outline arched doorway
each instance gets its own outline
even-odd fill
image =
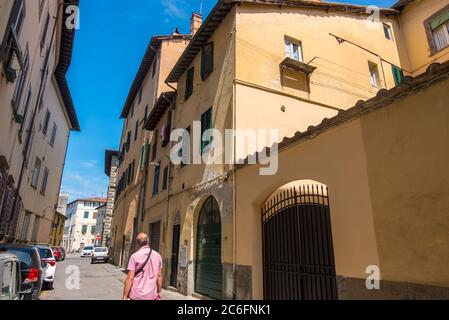
[[[220,213],[217,201],[211,195],[205,202],[199,214],[197,229],[196,250],[196,256],[195,289],[196,293],[202,294],[217,299],[222,299],[222,275],[221,252],[221,222]]]
[[[268,300],[338,300],[333,245],[328,190],[325,186],[317,184],[315,185],[295,185],[278,191],[266,202],[262,209],[262,221],[264,284],[264,298]]]
[[[179,247],[180,238],[181,222],[180,213],[178,212],[175,217],[173,224],[172,250],[171,264],[170,285],[173,287],[177,288],[178,265]]]

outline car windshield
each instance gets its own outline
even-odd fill
[[[40,248],[38,249],[39,251],[40,257],[43,259],[48,259],[53,258],[53,256],[51,250],[46,248]]]
[[[86,248],[85,246],[83,250],[93,250],[93,247],[91,246],[87,246]]]
[[[99,248],[95,248],[94,251],[95,252],[97,252],[102,253],[107,252],[107,248],[103,247]]]

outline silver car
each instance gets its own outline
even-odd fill
[[[0,251],[0,275],[1,293],[0,300],[21,300],[19,293],[21,285],[21,281],[20,262],[16,255],[9,253]]]
[[[98,261],[107,262],[109,261],[109,255],[108,248],[104,247],[95,247],[93,250],[91,258],[91,262],[93,265],[93,263]]]

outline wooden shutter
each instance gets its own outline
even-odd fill
[[[150,247],[154,250],[158,252],[160,248],[159,249],[160,245],[161,223],[159,220],[158,222],[152,223],[150,225]]]

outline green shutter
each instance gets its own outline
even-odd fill
[[[439,17],[431,22],[431,29],[434,30],[441,26],[443,24],[449,21],[449,11],[447,11]]]
[[[189,69],[186,76],[186,80],[185,95],[185,100],[186,100],[190,97],[193,92],[194,71],[194,70],[193,66],[192,68]]]
[[[404,77],[404,75],[403,70],[393,65],[392,66],[392,70],[395,83],[396,86],[399,85]]]

